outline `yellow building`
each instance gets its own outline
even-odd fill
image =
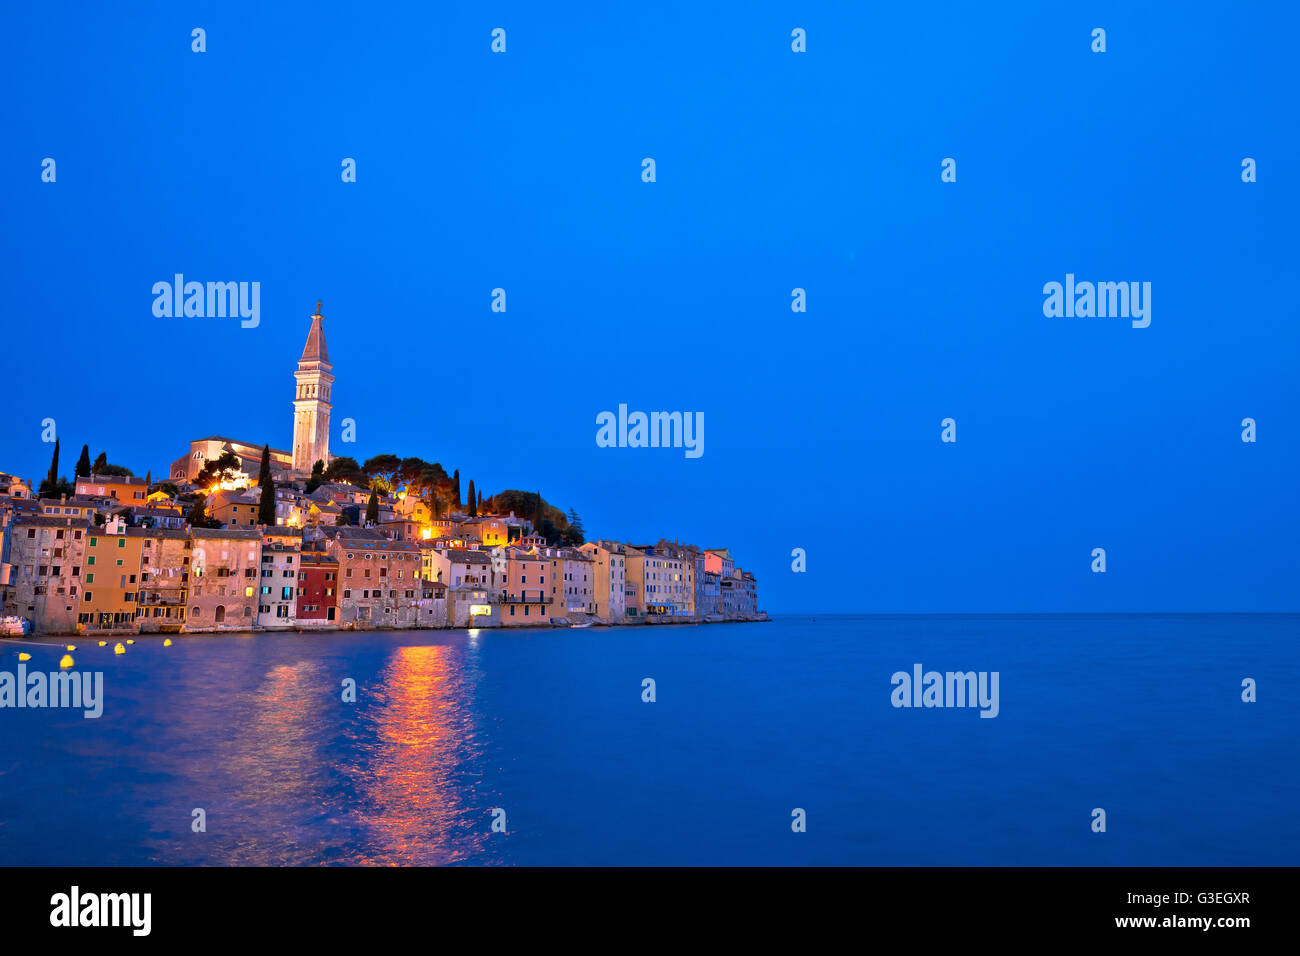
[[[77,477],[74,494],[79,497],[87,497],[112,498],[124,504],[143,504],[147,497],[147,488],[145,479],[126,476],[115,476],[91,475],[87,477]]]
[[[227,527],[252,527],[257,524],[257,517],[260,505],[260,489],[252,489],[247,491],[231,490],[222,490],[210,496],[207,503],[207,509],[212,517]]]
[[[142,561],[142,548],[148,529],[128,528],[120,521],[111,521],[103,527],[88,529],[82,577],[82,590],[78,619],[79,624],[86,628],[111,628],[134,631],[137,627],[136,618]]]

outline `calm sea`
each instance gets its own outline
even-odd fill
[[[78,668],[104,671],[105,713],[96,721],[67,710],[0,710],[0,864],[129,865],[172,864],[700,864],[1275,865],[1300,863],[1300,615],[1074,617],[800,617],[759,624],[606,629],[272,634],[141,638],[122,656],[83,640],[74,654]],[[1000,714],[987,720],[975,709],[894,709],[889,677],[918,663],[926,670],[998,671]],[[29,668],[55,668],[62,648],[29,646]],[[0,670],[15,671],[19,645],[0,641]],[[1241,701],[1243,678],[1255,679],[1258,702]],[[1093,808],[1107,811],[1106,833],[1091,830]],[[791,832],[795,808],[806,811],[806,833]],[[344,679],[356,681],[356,703],[341,700]],[[655,680],[655,703],[642,702],[644,678]],[[494,807],[504,811],[505,833],[492,833]],[[206,833],[191,829],[197,807],[206,815]]]

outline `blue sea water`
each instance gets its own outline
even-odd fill
[[[105,713],[95,721],[69,710],[0,710],[0,864],[479,864],[1292,865],[1300,862],[1299,655],[1297,615],[799,617],[758,624],[589,629],[218,635],[138,639],[123,657],[83,640],[74,654],[78,668],[104,671]],[[929,669],[999,672],[1000,713],[989,720],[973,709],[895,709],[890,702],[893,672]],[[27,646],[29,668],[55,668],[62,648]],[[15,671],[19,645],[0,641],[0,670]],[[1242,679],[1256,680],[1258,702],[1242,702]],[[1107,832],[1091,832],[1092,810],[1107,811]],[[793,809],[806,810],[807,832],[791,832]],[[356,680],[357,702],[342,702],[342,681]],[[506,833],[492,833],[493,808],[504,809]],[[206,833],[191,830],[193,809],[206,813]],[[655,679],[656,702],[642,702],[645,677]]]

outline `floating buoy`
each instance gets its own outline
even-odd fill
[[[106,646],[106,641],[100,641],[98,642],[98,646],[102,647]]]
[[[163,645],[164,647],[168,647],[172,646],[173,641],[169,638],[164,640]]]
[[[74,664],[74,660],[70,654],[64,654],[58,663],[61,669],[71,668]]]
[[[114,647],[114,653],[120,655],[125,653],[125,648],[122,643],[118,642]]]
[[[134,640],[130,639],[129,639],[125,642],[129,645],[133,645],[134,644]]]
[[[69,651],[74,651],[77,649],[75,645],[68,644],[70,645],[66,645],[66,649]]]
[[[24,652],[19,652],[18,657],[19,661],[27,661],[31,659],[31,654]]]

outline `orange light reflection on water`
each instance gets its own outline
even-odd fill
[[[478,851],[488,837],[489,818],[481,807],[468,807],[466,798],[474,783],[465,770],[480,755],[470,703],[471,681],[451,648],[442,645],[398,648],[381,675],[381,685],[366,690],[375,699],[368,712],[368,728],[373,735],[371,760],[358,771],[355,783],[360,821],[369,834],[367,845],[350,862],[375,865],[427,865],[454,862]]]

